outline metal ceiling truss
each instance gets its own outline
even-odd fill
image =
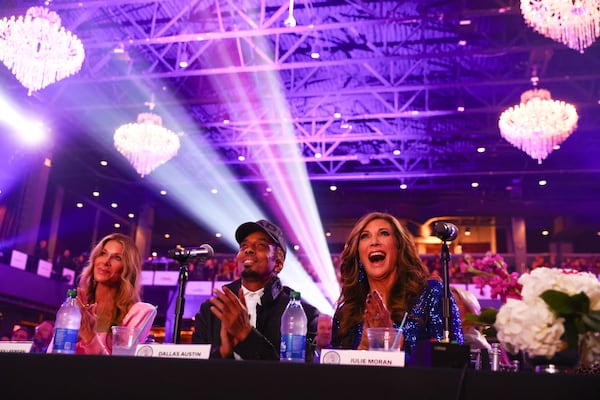
[[[51,7],[61,15],[64,24],[84,40],[87,56],[83,71],[54,92],[54,101],[60,102],[68,91],[92,84],[107,96],[96,96],[84,104],[66,104],[65,109],[83,120],[98,109],[143,110],[146,99],[130,90],[141,85],[156,95],[161,110],[183,107],[193,119],[193,125],[183,126],[186,135],[204,137],[222,156],[222,162],[240,171],[239,181],[258,182],[263,179],[252,165],[260,155],[264,162],[265,147],[285,141],[280,134],[282,125],[293,123],[298,148],[313,181],[406,181],[431,187],[439,176],[479,176],[521,174],[508,159],[523,160],[523,155],[500,138],[496,122],[501,111],[517,103],[521,92],[528,88],[532,53],[540,51],[540,39],[521,22],[517,1],[457,1],[435,2],[364,1],[297,1],[293,12],[298,25],[292,29],[283,24],[290,12],[288,1],[263,0],[259,1],[220,0],[170,1],[85,1],[85,9],[72,2],[54,2]],[[540,85],[551,86],[554,96],[569,96],[577,87],[580,109],[595,106],[600,72],[565,76],[560,69],[547,68]],[[290,115],[280,115],[274,105],[280,98],[269,95],[264,83],[271,74],[278,74]],[[557,43],[542,41],[545,50],[568,58],[570,50]],[[232,78],[248,83],[247,90],[227,84]],[[479,156],[475,150],[481,146],[491,149],[485,156]],[[321,58],[314,60],[310,55],[315,48],[321,50]],[[127,56],[115,57],[114,48],[122,48]],[[183,56],[190,62],[187,68],[178,67]],[[283,163],[290,161],[279,157],[272,162]],[[242,162],[236,157],[242,153],[246,160]],[[259,130],[263,139],[255,140]]]

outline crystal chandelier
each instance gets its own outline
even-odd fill
[[[510,107],[501,114],[499,120],[499,127],[502,137],[514,146],[520,149],[526,153],[540,164],[551,152],[559,147],[571,134],[577,128],[578,115],[574,106],[563,101],[552,100],[550,92],[544,89],[535,88],[525,91],[521,96],[520,104]]]
[[[11,71],[22,85],[29,90],[28,95],[47,86],[77,73],[82,66],[85,56],[83,45],[77,36],[61,27],[61,20],[58,14],[43,7],[30,7],[24,16],[0,19],[0,59]]]
[[[143,177],[149,174],[155,169],[168,161],[177,154],[180,144],[178,135],[166,128],[162,126],[162,118],[151,112],[138,114],[137,122],[125,124],[119,127],[114,134],[114,143],[115,147],[133,166],[138,173]],[[146,103],[150,106],[150,112],[154,108],[154,103]]]
[[[600,2],[596,0],[521,0],[520,4],[521,12],[526,23],[537,32],[570,48],[582,52],[588,47],[592,45],[600,34]]]

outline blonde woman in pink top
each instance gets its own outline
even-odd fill
[[[131,237],[118,233],[114,233],[104,237],[95,247],[92,251],[89,261],[83,269],[79,278],[78,294],[77,299],[82,313],[82,317],[76,349],[76,354],[112,354],[112,340],[111,327],[115,325],[132,326],[138,330],[138,343],[145,341],[156,315],[156,309],[154,305],[141,301],[141,286],[140,282],[142,266],[142,260],[139,250]]]

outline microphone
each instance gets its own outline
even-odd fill
[[[424,339],[416,341],[415,347],[411,356],[406,363],[407,366],[426,367],[438,367],[465,368],[470,364],[470,345],[453,343],[450,341],[457,338],[451,338],[451,297],[448,263],[450,259],[447,242],[457,238],[459,231],[457,227],[452,223],[439,221],[433,224],[432,229],[432,235],[436,236],[443,241],[441,255],[441,262],[443,274],[443,280],[444,294],[442,300],[442,314],[444,323],[443,336],[441,342],[433,342]]]
[[[447,222],[436,222],[433,227],[433,235],[437,237],[446,242],[455,240],[458,236],[459,230],[454,224]]]
[[[169,250],[168,254],[169,258],[178,260],[179,259],[198,258],[204,261],[214,256],[214,251],[212,247],[208,244],[203,244],[197,247],[183,248],[178,248],[171,250]]]

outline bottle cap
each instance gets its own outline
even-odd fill
[[[291,299],[300,299],[301,295],[300,292],[296,291],[291,291],[290,296]]]
[[[77,296],[77,290],[75,289],[69,289],[67,293],[67,296],[70,298],[76,298]]]

